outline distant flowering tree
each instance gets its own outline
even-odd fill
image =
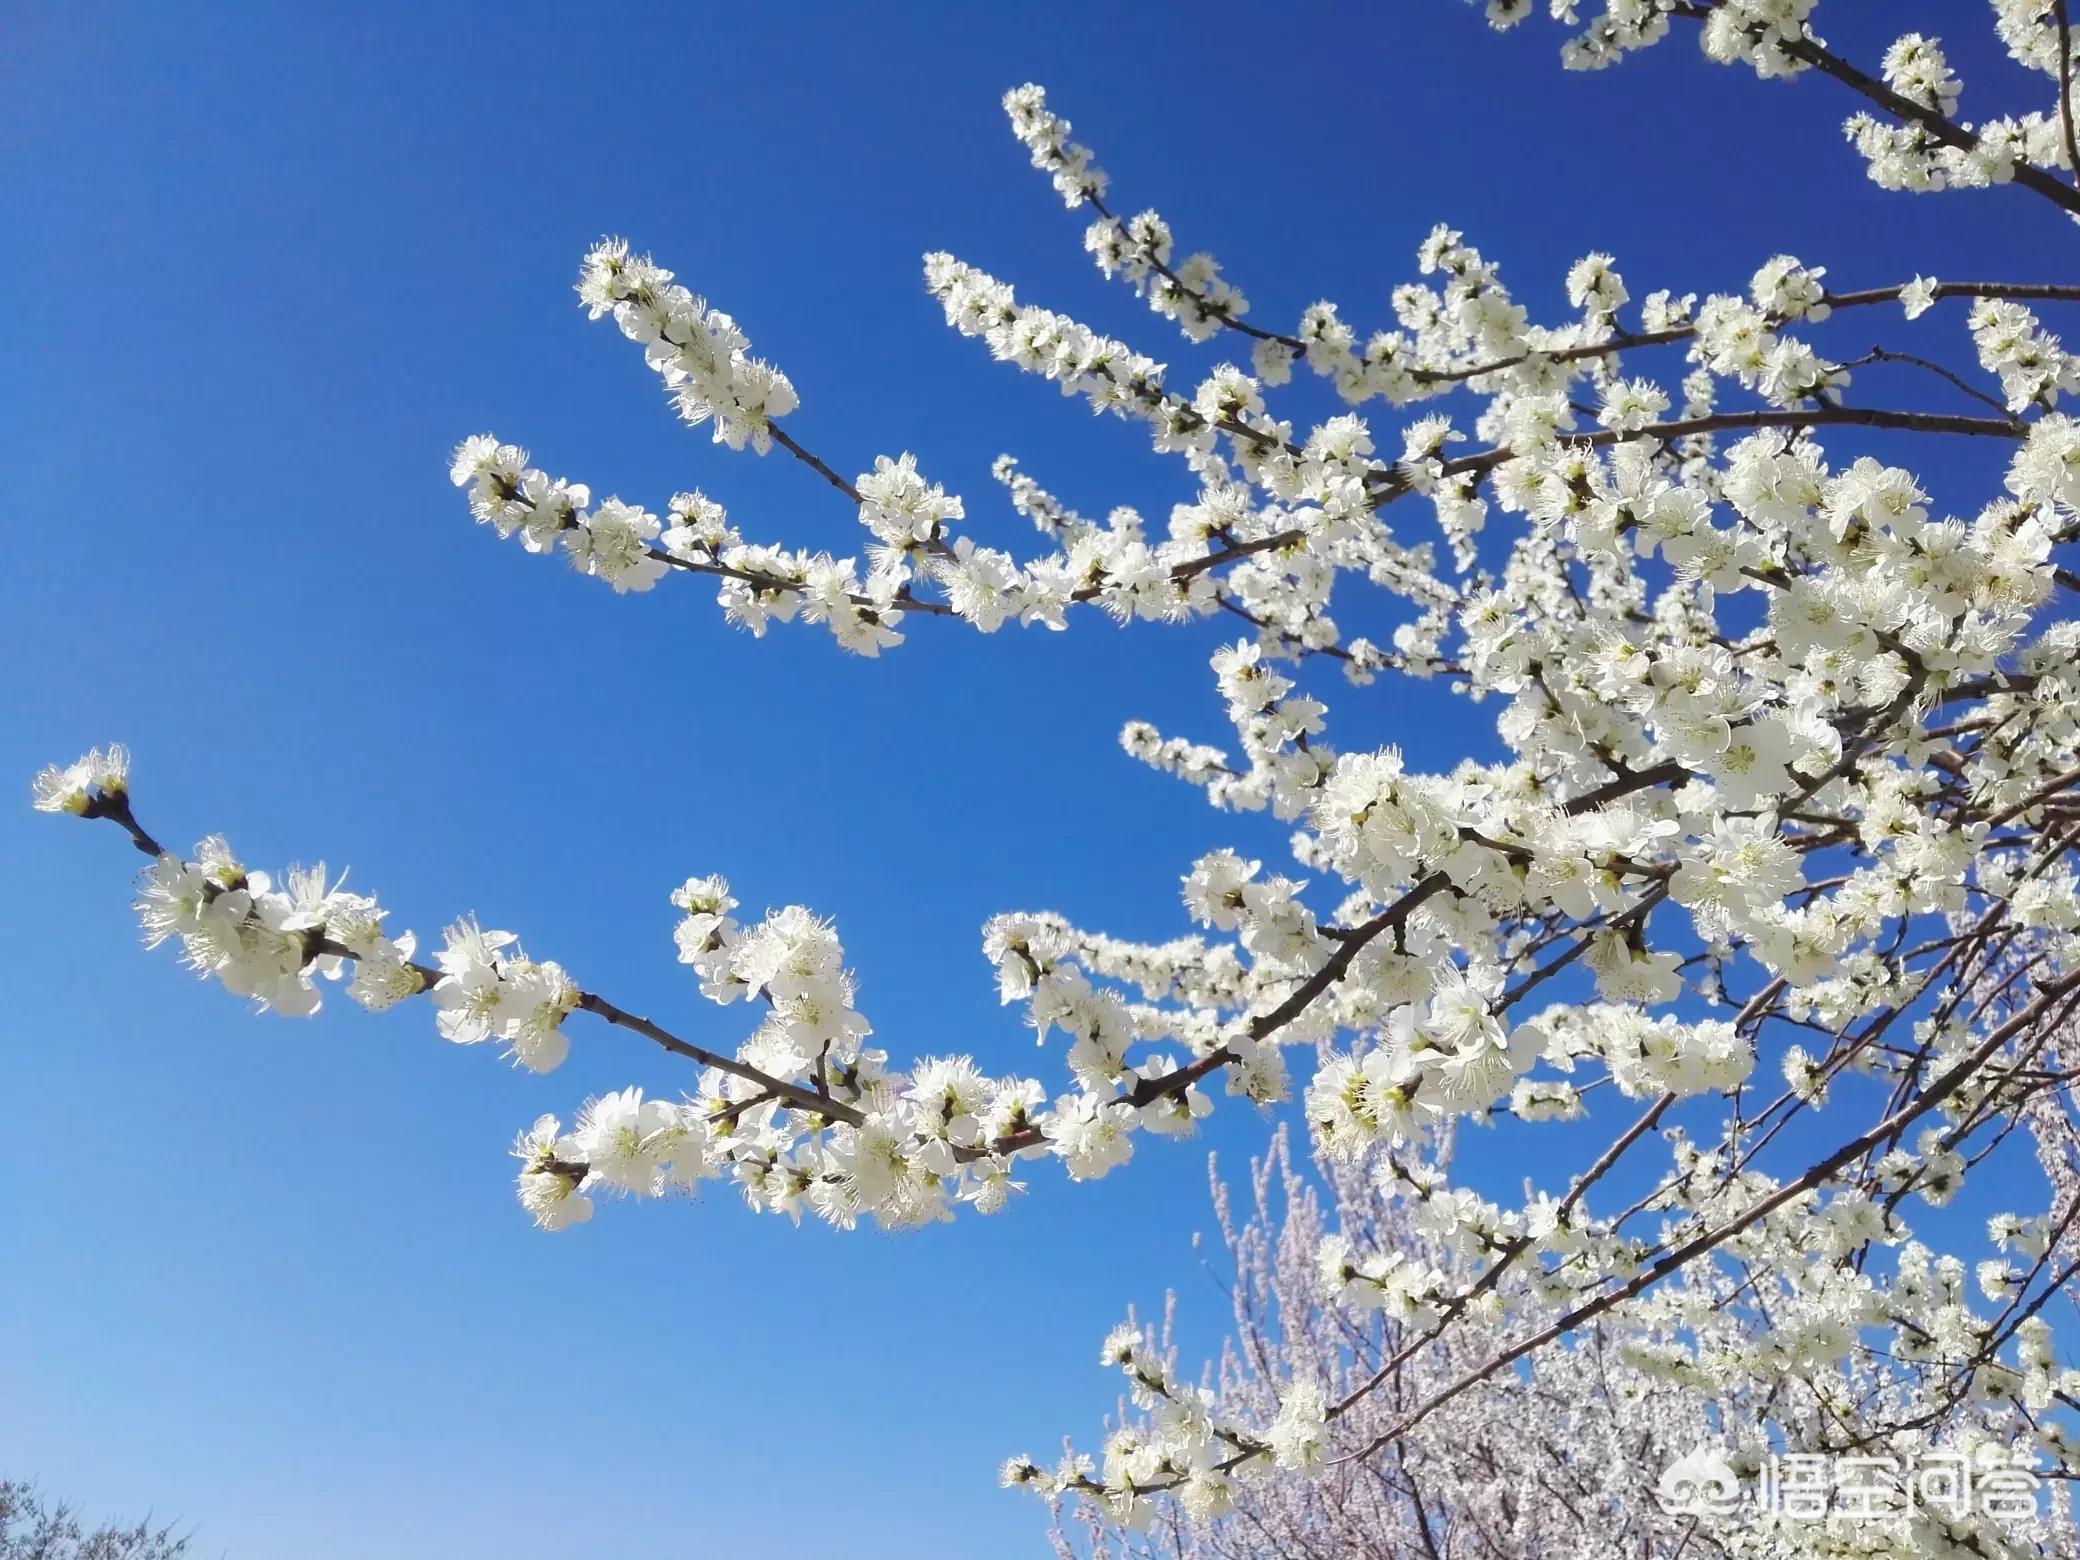
[[[70,1504],[48,1502],[27,1482],[0,1479],[0,1560],[181,1560],[190,1554],[190,1538],[176,1535],[171,1525],[154,1528],[148,1520],[125,1527],[105,1524],[89,1530],[83,1526]]]
[[[960,533],[966,507],[901,454],[849,479],[785,431],[798,397],[735,322],[618,240],[584,257],[580,301],[640,345],[684,417],[732,449],[785,450],[839,492],[870,534],[862,560],[750,541],[698,491],[651,511],[547,473],[489,434],[464,441],[452,466],[476,519],[625,593],[700,574],[753,635],[800,618],[868,657],[899,644],[913,617],[1064,628],[1095,608],[1120,621],[1235,618],[1241,637],[1211,659],[1236,734],[1226,749],[1129,725],[1124,749],[1229,808],[1288,820],[1303,881],[1214,849],[1183,880],[1192,936],[1133,945],[1037,912],[999,915],[983,931],[1002,997],[1067,1052],[1063,1083],[987,1075],[967,1056],[894,1062],[870,1037],[834,928],[799,906],[739,919],[729,884],[696,876],[674,891],[677,950],[711,1000],[754,1012],[734,1054],[705,1050],[465,919],[428,952],[319,867],[269,877],[212,836],[186,856],[166,850],[135,814],[120,748],[38,777],[37,806],[115,822],[151,860],[137,900],[147,936],[268,1011],[309,1014],[329,981],[372,1010],[424,997],[442,1037],[556,1068],[574,1012],[641,1034],[701,1069],[684,1101],[613,1092],[520,1133],[518,1199],[550,1231],[589,1219],[602,1192],[644,1198],[726,1176],[756,1210],[891,1227],[1004,1208],[1041,1158],[1084,1180],[1125,1165],[1141,1132],[1191,1133],[1215,1084],[1260,1105],[1298,1095],[1330,1201],[1298,1184],[1282,1143],[1259,1174],[1259,1218],[1236,1231],[1238,1336],[1222,1366],[1192,1385],[1160,1336],[1129,1322],[1104,1343],[1132,1398],[1100,1457],[1005,1466],[1112,1545],[1173,1555],[2071,1555],[2069,1421],[2080,1373],[2059,1366],[2045,1310],[2080,1271],[2080,1153],[2069,1086],[2080,1067],[2080,633],[2059,548],[2080,539],[2080,368],[2030,306],[2080,300],[2080,285],[1893,275],[1848,292],[1788,255],[1763,259],[1746,294],[1630,293],[1609,255],[1587,255],[1565,277],[1572,318],[1535,326],[1479,252],[1440,226],[1391,300],[1397,326],[1363,335],[1326,301],[1272,331],[1208,254],[1179,255],[1160,215],[1116,213],[1106,177],[1033,85],[1006,94],[1011,126],[1068,207],[1092,210],[1085,249],[1193,341],[1238,349],[1184,394],[1158,364],[943,253],[924,264],[950,326],[1104,412],[1142,423],[1194,486],[1157,536],[1129,509],[1089,520],[1002,456],[994,474],[1044,543],[1025,559]],[[2013,58],[2054,81],[2032,112],[1968,124],[1938,43],[1902,37],[1871,76],[1813,34],[1814,0],[1614,0],[1586,25],[1560,0],[1569,66],[1600,67],[1682,30],[1765,78],[1820,71],[1868,101],[1846,130],[1878,185],[1909,190],[1994,187],[2080,215],[2064,0],[1994,0],[1994,25]],[[1331,665],[1360,690],[1385,675],[1436,680],[1492,708],[1507,760],[1415,774],[1394,751],[1338,751],[1305,678]],[[1853,450],[1865,429],[2005,448],[2003,486],[1967,519],[1937,516],[1914,473]],[[1976,1266],[1916,1239],[1916,1220],[2007,1144],[1988,1257]],[[1453,1181],[1448,1145],[1461,1118],[1512,1124],[1544,1182],[1502,1203]],[[1888,336],[1937,309],[1970,332],[1977,376],[1891,345],[1840,360],[1817,329],[1842,314]],[[1353,408],[1302,431],[1272,408],[1302,364]],[[1339,586],[1399,610],[1390,645],[1344,635],[1329,608]],[[1605,1120],[1601,1152],[1556,1165],[1542,1123]],[[1818,1516],[1806,1474],[1823,1458],[1836,1479]],[[1490,0],[1495,27],[1523,21],[1531,0]],[[1507,548],[1481,544],[1492,511],[1507,516]],[[2023,1501],[2020,1463],[2055,1477]]]
[[[1436,1553],[1641,1556],[1673,1528],[1659,1517],[1657,1476],[1711,1435],[1706,1396],[1689,1385],[1635,1365],[1609,1327],[1587,1329],[1570,1347],[1538,1351],[1527,1374],[1502,1373],[1437,1408],[1421,1432],[1397,1437],[1386,1454],[1314,1468],[1273,1468],[1231,1486],[1226,1518],[1215,1525],[1188,1521],[1182,1507],[1151,1506],[1144,1533],[1123,1534],[1103,1506],[1085,1505],[1055,1531],[1059,1552],[1102,1560],[1253,1560],[1267,1555],[1379,1560]],[[1235,1330],[1212,1379],[1224,1414],[1258,1424],[1275,1424],[1296,1380],[1314,1383],[1332,1400],[1350,1399],[1338,1429],[1361,1444],[1484,1358],[1494,1337],[1475,1326],[1448,1330],[1424,1348],[1404,1348],[1417,1334],[1389,1308],[1345,1303],[1343,1271],[1356,1249],[1397,1253],[1405,1267],[1469,1286],[1479,1280],[1483,1261],[1387,1178],[1349,1160],[1325,1159],[1319,1191],[1294,1166],[1282,1127],[1251,1175],[1241,1221],[1219,1180],[1213,1188]],[[1161,1327],[1122,1326],[1106,1343],[1108,1358],[1131,1363],[1136,1376],[1169,1379],[1175,1355],[1167,1314]],[[1167,1397],[1137,1379],[1122,1412],[1126,1438],[1148,1437]],[[1440,1169],[1449,1158],[1448,1130],[1431,1144]],[[1388,1381],[1370,1381],[1391,1360]]]

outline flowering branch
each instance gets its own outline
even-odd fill
[[[1121,215],[1092,156],[1031,84],[1005,95],[1013,130],[1069,208],[1093,208],[1085,248],[1195,342],[1250,343],[1186,390],[1150,357],[941,252],[923,270],[949,327],[1096,410],[1138,425],[1185,486],[1161,525],[1124,506],[1089,520],[1004,455],[990,469],[1042,543],[1019,556],[909,454],[877,454],[851,477],[784,430],[799,398],[733,319],[618,239],[585,255],[579,302],[639,347],[682,417],[733,451],[783,449],[845,497],[866,535],[857,557],[749,540],[698,490],[652,512],[549,474],[488,434],[464,442],[450,472],[480,523],[627,593],[677,572],[714,578],[725,615],[754,634],[801,619],[868,657],[899,643],[906,614],[1062,630],[1094,605],[1122,624],[1220,621],[1240,635],[1208,657],[1227,731],[1218,743],[1130,722],[1121,748],[1228,812],[1264,812],[1288,827],[1294,875],[1218,846],[1179,866],[1183,935],[1130,943],[1041,910],[996,915],[981,932],[1000,998],[1066,1069],[1059,1093],[955,1055],[895,1067],[872,1039],[835,928],[795,905],[740,923],[729,884],[695,876],[674,891],[676,951],[706,999],[753,1015],[737,1047],[702,1047],[465,919],[429,954],[323,869],[251,872],[215,837],[178,856],[137,822],[120,748],[42,773],[35,806],[113,822],[151,862],[136,900],[148,943],[177,939],[190,967],[278,1014],[311,1013],[330,981],[371,1010],[424,995],[441,1036],[553,1070],[580,1011],[696,1064],[694,1091],[673,1101],[624,1088],[519,1134],[518,1199],[549,1230],[586,1220],[602,1194],[650,1199],[727,1177],[755,1210],[891,1227],[1005,1208],[1043,1155],[1084,1181],[1126,1165],[1144,1134],[1192,1134],[1213,1082],[1307,1131],[1320,1197],[1275,1135],[1248,1230],[1222,1212],[1241,1344],[1195,1387],[1179,1376],[1168,1332],[1129,1319],[1101,1348],[1128,1394],[1101,1456],[1007,1463],[1006,1480],[1081,1506],[1098,1553],[1353,1552],[1379,1534],[1386,1554],[1751,1553],[1756,1537],[1715,1509],[1660,1510],[1660,1496],[1842,1448],[2080,1466],[2059,1412],[2080,1403],[2080,1373],[2058,1366],[2048,1301],[2080,1277],[2080,631],[2070,550],[2080,539],[2080,362],[2036,311],[2080,302],[2070,283],[1911,281],[1847,292],[1792,255],[1770,256],[1738,292],[1632,297],[1612,255],[1589,253],[1565,271],[1566,317],[1537,325],[1481,250],[1440,225],[1369,337],[1318,301],[1289,333],[1263,328],[1209,254],[1178,257],[1159,214]],[[1909,33],[1870,77],[1813,35],[1814,0],[1609,0],[1565,45],[1569,65],[1605,66],[1695,21],[1707,55],[1775,78],[1818,69],[1878,106],[1846,127],[1878,185],[1908,191],[2018,183],[2079,214],[2065,5],[1996,0],[1995,29],[2021,64],[2057,78],[2057,106],[1968,122],[1941,46]],[[1492,715],[1495,748],[1430,774],[1331,725],[1327,668],[1361,691],[1389,674],[1434,681]],[[1870,1550],[2008,1557],[2073,1553],[2070,1514],[1906,1505]],[[1521,1200],[1455,1180],[1461,1130],[1489,1125],[1518,1136],[1617,1112],[1571,1174],[1534,1147]],[[2001,469],[1975,510],[1944,514],[1913,472],[1860,450],[1866,433],[1981,440]],[[1837,312],[1888,305],[1969,337],[1977,370],[1911,341],[1836,360],[1814,332]],[[2009,1195],[1975,1267],[1937,1220],[1969,1176]],[[1303,362],[1345,406],[1312,422],[1290,381]],[[1852,381],[1890,363],[1920,369],[1877,406]],[[1380,622],[1379,642],[1344,630],[1352,599]],[[1497,27],[1529,15],[1526,0],[1491,0]],[[1990,416],[1921,405],[1961,392]]]

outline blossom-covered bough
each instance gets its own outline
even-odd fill
[[[1235,733],[1224,748],[1130,724],[1122,746],[1226,808],[1288,820],[1299,878],[1214,849],[1183,880],[1192,936],[1127,944],[1044,913],[1000,915],[983,932],[1002,998],[1066,1053],[1065,1082],[991,1076],[966,1056],[896,1062],[873,1046],[834,928],[797,905],[739,921],[729,884],[696,876],[674,891],[677,949],[707,998],[754,1014],[733,1054],[702,1048],[463,919],[427,962],[372,898],[312,870],[249,871],[216,836],[182,857],[139,821],[120,748],[38,777],[37,806],[115,822],[151,860],[137,901],[149,942],[178,939],[191,966],[277,1013],[313,1012],[328,981],[369,1009],[423,998],[446,1040],[497,1043],[536,1072],[559,1065],[575,1013],[639,1034],[701,1069],[683,1100],[613,1092],[520,1134],[520,1202],[548,1230],[585,1220],[603,1191],[643,1198],[726,1177],[755,1209],[895,1227],[1006,1205],[1043,1157],[1082,1180],[1123,1165],[1141,1132],[1190,1133],[1214,1084],[1263,1106],[1296,1097],[1338,1217],[1301,1191],[1283,1233],[1235,1236],[1242,1343],[1214,1376],[1188,1384],[1159,1333],[1129,1322],[1104,1343],[1133,1400],[1099,1459],[1011,1460],[1004,1473],[1156,1552],[1260,1554],[1273,1531],[1313,1531],[1324,1554],[1350,1511],[1376,1554],[2068,1554],[2080,1374],[2059,1365],[2046,1314],[2080,1269],[2080,1153],[2070,1088],[2080,1065],[2080,632],[2061,548],[2080,538],[2080,369],[2033,307],[2080,301],[2080,284],[1894,276],[1836,292],[1823,268],[1766,257],[1743,293],[1631,295],[1610,256],[1588,255],[1565,278],[1573,318],[1536,326],[1478,250],[1440,226],[1369,336],[1324,301],[1273,331],[1209,255],[1179,256],[1159,214],[1120,215],[1091,153],[1032,85],[1006,94],[1011,126],[1068,207],[1094,211],[1084,248],[1193,341],[1237,349],[1183,394],[1154,360],[941,253],[924,275],[950,326],[1102,412],[1139,422],[1192,485],[1159,537],[1130,509],[1085,519],[1004,455],[992,470],[1043,543],[1025,558],[962,533],[967,508],[902,453],[849,480],[784,429],[798,396],[735,322],[618,240],[584,257],[580,301],[642,348],[684,418],[733,450],[785,451],[838,492],[871,537],[860,559],[750,541],[698,491],[650,510],[547,473],[492,435],[464,441],[451,472],[478,520],[623,592],[706,574],[730,620],[758,634],[800,618],[869,657],[900,644],[910,616],[1064,629],[1090,607],[1121,621],[1235,618],[1241,636],[1211,661]],[[2027,113],[1968,124],[1939,44],[1910,35],[1870,75],[1813,33],[1811,0],[1613,0],[1565,45],[1568,65],[1599,67],[1688,27],[1712,58],[1774,77],[1819,71],[1865,99],[1847,134],[1880,186],[2080,207],[2064,0],[1994,0],[1992,21],[2011,54],[2052,81]],[[1492,707],[1508,760],[1418,774],[1393,751],[1339,751],[1304,676],[1326,659],[1358,693],[1386,675],[1438,680]],[[1795,1523],[1656,1500],[1661,1468],[1708,1442],[1747,1476],[1777,1453],[1891,1459],[1891,1501],[1866,1520]],[[1454,1182],[1450,1150],[1460,1123],[1608,1122],[1602,1150],[1511,1203]],[[1999,449],[2003,486],[1969,517],[1941,517],[1914,474],[1856,449],[1868,429]],[[2058,1475],[2035,1509],[1911,1500],[1907,1464],[1940,1455]],[[1915,1222],[1991,1158],[2003,1171],[1989,1258],[1973,1265],[1916,1239]],[[1351,408],[1303,430],[1275,407],[1302,364]],[[1345,634],[1330,613],[1338,589],[1399,612],[1388,645]],[[1886,344],[1837,358],[1826,345],[1839,318]],[[1495,26],[1522,21],[1530,0],[1490,0]],[[1942,361],[1966,340],[1977,372]]]

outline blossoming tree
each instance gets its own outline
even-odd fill
[[[841,559],[748,539],[711,498],[603,499],[490,434],[464,440],[451,470],[477,521],[622,593],[708,576],[729,619],[757,635],[799,620],[870,658],[926,632],[1233,618],[1212,670],[1235,730],[1225,747],[1129,725],[1123,748],[1224,808],[1287,820],[1299,877],[1214,849],[1183,880],[1190,935],[1135,945],[1042,913],[1004,913],[983,929],[1001,995],[1062,1060],[1048,1080],[988,1074],[969,1057],[899,1057],[872,1045],[835,928],[799,905],[752,915],[717,877],[678,886],[676,948],[710,1000],[748,1013],[734,1053],[701,1047],[467,919],[428,949],[319,868],[253,871],[216,835],[183,855],[148,830],[119,747],[37,777],[36,806],[116,824],[149,859],[137,900],[146,935],[270,1013],[308,1015],[329,988],[371,1010],[424,1001],[441,1036],[554,1071],[577,1014],[635,1033],[693,1064],[684,1099],[611,1092],[519,1133],[518,1201],[545,1231],[585,1222],[604,1193],[636,1201],[727,1178],[754,1210],[890,1228],[1010,1208],[1029,1174],[1126,1174],[1140,1133],[1189,1134],[1219,1089],[1263,1105],[1294,1098],[1331,1192],[1326,1206],[1293,1177],[1283,1144],[1259,1172],[1260,1221],[1237,1233],[1238,1342],[1218,1371],[1188,1381],[1160,1331],[1128,1322],[1103,1343],[1132,1400],[1098,1457],[1008,1461],[1004,1473],[1151,1553],[1258,1554],[1273,1533],[1314,1535],[1307,1553],[1456,1554],[2073,1553],[2066,1503],[1915,1500],[1912,1458],[2080,1471],[2065,1425],[2080,1375],[2059,1365],[2045,1310],[2080,1270],[2080,1153],[2069,1086],[2080,1063],[2080,635],[2058,549],[2080,537],[2080,369],[2032,306],[2080,300],[2080,286],[2018,274],[1963,281],[1902,272],[1838,291],[1823,268],[1763,255],[1746,294],[1631,294],[1609,255],[1584,256],[1565,277],[1571,317],[1535,325],[1482,254],[1441,226],[1369,335],[1326,301],[1271,329],[1209,254],[1181,255],[1157,212],[1126,215],[1089,151],[1033,85],[1005,95],[1011,128],[1067,207],[1090,212],[1085,250],[1193,342],[1228,350],[1195,384],[943,253],[923,273],[951,328],[1105,413],[1138,422],[1191,488],[1158,537],[1128,511],[1088,520],[1002,457],[994,474],[1041,539],[1027,556],[967,535],[965,505],[901,453],[849,478],[790,433],[798,395],[735,321],[618,239],[584,256],[580,303],[640,347],[684,418],[729,448],[801,461],[859,515],[865,555]],[[1586,24],[1561,0],[1567,65],[1591,69],[1688,31],[1712,59],[1772,78],[1817,71],[1862,100],[1847,137],[1881,187],[2080,207],[2065,0],[1993,0],[1992,22],[2013,58],[2050,80],[2027,110],[1970,124],[1938,43],[1901,37],[1871,75],[1813,32],[1814,0],[1613,0]],[[1396,753],[1334,747],[1325,697],[1337,680],[1432,679],[1491,708],[1507,760],[1413,773]],[[1889,1463],[1874,1511],[1795,1524],[1669,1495],[1661,1470],[1709,1444],[1715,1469],[1751,1477],[1780,1454]],[[1534,1138],[1553,1121],[1601,1123],[1603,1149],[1503,1203],[1455,1182],[1449,1147],[1467,1117]],[[1856,450],[1867,429],[2000,448],[2006,476],[1972,515],[1938,516],[1914,473]],[[1917,1237],[1917,1222],[2002,1151],[2043,1174],[2012,1184],[1978,1267]],[[1339,589],[1395,604],[1390,644],[1345,635],[1330,612]],[[1298,372],[1326,378],[1351,410],[1301,428],[1277,404]],[[1826,324],[1851,314],[1893,345],[1836,357]],[[1963,327],[1978,373],[1927,355]],[[1496,28],[1525,20],[1531,0],[1489,0]],[[1852,375],[1879,362],[1896,394],[1871,396]],[[1275,1234],[1266,1189],[1283,1180],[1292,1203]]]

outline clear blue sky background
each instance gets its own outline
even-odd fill
[[[1038,1554],[1038,1507],[992,1488],[1002,1455],[1095,1436],[1113,1387],[1093,1353],[1126,1304],[1183,1286],[1195,1342],[1213,1339],[1222,1303],[1189,1248],[1206,1219],[1204,1148],[1260,1142],[1262,1125],[1226,1097],[1206,1142],[1145,1146],[1128,1172],[1074,1189],[1044,1164],[1018,1213],[888,1240],[753,1217],[724,1189],[691,1206],[610,1206],[576,1235],[537,1236],[511,1203],[506,1142],[533,1115],[630,1082],[674,1090],[690,1077],[637,1040],[575,1021],[573,1060],[545,1081],[439,1042],[423,1009],[266,1019],[136,947],[127,891],[137,860],[115,832],[30,815],[32,769],[112,738],[134,746],[140,815],[170,842],[222,829],[253,864],[342,863],[424,937],[470,908],[617,999],[727,1049],[743,1030],[671,961],[667,890],[690,872],[724,871],[751,908],[799,900],[837,918],[879,1036],[898,1056],[970,1048],[992,1068],[1061,1073],[995,1001],[976,928],[996,910],[1049,907],[1125,936],[1175,935],[1177,877],[1199,851],[1235,840],[1279,860],[1282,829],[1217,817],[1115,748],[1126,718],[1217,741],[1225,730],[1203,663],[1219,629],[976,634],[924,621],[887,661],[846,659],[815,629],[743,637],[689,581],[626,600],[472,528],[445,465],[460,436],[493,429],[554,471],[650,505],[700,484],[751,533],[852,550],[861,533],[827,488],[783,457],[734,456],[677,425],[635,350],[578,311],[568,287],[591,238],[624,232],[737,317],[803,396],[791,430],[848,473],[905,448],[966,499],[976,536],[1031,550],[986,470],[1001,450],[1087,513],[1133,502],[1160,526],[1183,469],[946,330],[918,281],[920,253],[945,247],[1171,362],[1181,384],[1213,361],[1094,273],[1067,215],[1004,128],[998,94],[1036,78],[1097,149],[1125,209],[1159,205],[1188,249],[1211,247],[1273,325],[1324,295],[1370,329],[1433,221],[1462,226],[1549,320],[1566,263],[1595,246],[1616,253],[1632,289],[1738,287],[1770,252],[1791,249],[1844,285],[2019,272],[2071,233],[2014,192],[1927,201],[1876,192],[1835,133],[1849,100],[1817,78],[1788,88],[1705,66],[1689,38],[1597,78],[1563,75],[1546,25],[1497,41],[1470,7],[1433,1],[1390,8],[1104,8],[499,6],[11,7],[0,77],[0,292],[8,300],[0,446],[14,540],[0,590],[6,677],[0,940],[9,993],[0,1060],[14,1174],[0,1206],[0,1473],[33,1474],[98,1511],[152,1510],[199,1524],[203,1552],[249,1559],[538,1553]],[[1482,714],[1391,682],[1362,693],[1328,685],[1339,744],[1398,741],[1422,764],[1493,744]],[[1968,88],[2014,82],[1979,5],[1826,6],[1829,40],[1871,60],[1890,26],[1953,27]],[[1845,356],[1900,328],[1889,311],[1833,337]],[[1970,361],[1957,311],[1922,341]],[[1970,452],[1931,475],[1963,485],[1986,465]]]

